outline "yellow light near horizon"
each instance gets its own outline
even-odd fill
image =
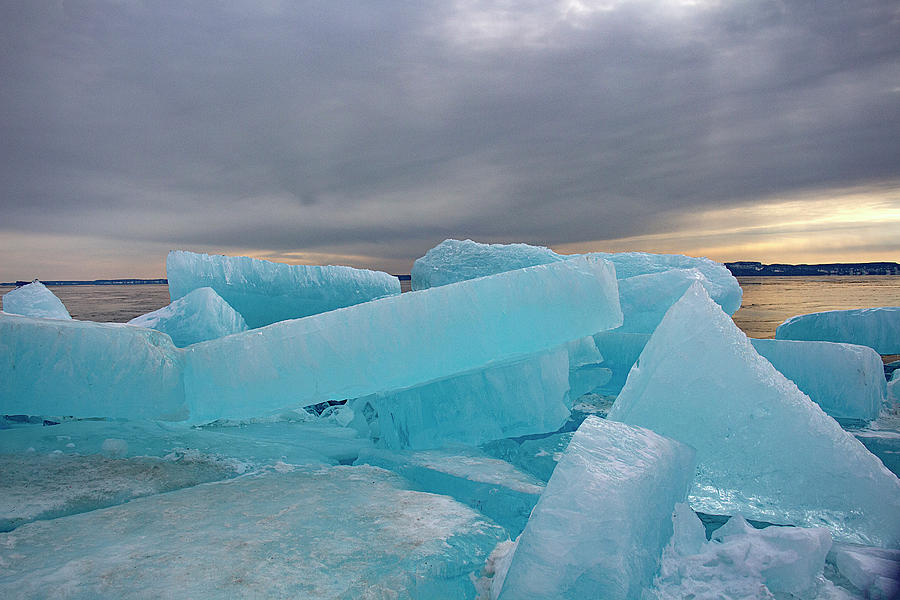
[[[805,193],[786,198],[772,198],[735,207],[716,208],[670,217],[662,230],[651,234],[554,246],[557,251],[568,253],[591,251],[641,251],[705,256],[720,261],[753,260],[770,263],[900,261],[900,184],[890,184],[866,189],[856,188]]]

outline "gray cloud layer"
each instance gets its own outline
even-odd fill
[[[388,258],[410,260],[447,236],[553,244],[649,234],[674,215],[817,187],[859,186],[900,177],[900,16],[895,2],[672,2],[474,2],[257,2],[237,3],[133,2],[4,2],[0,11],[0,211],[0,231],[71,234],[192,246],[361,251]]]

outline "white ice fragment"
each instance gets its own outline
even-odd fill
[[[34,282],[17,288],[3,295],[2,299],[3,311],[7,313],[39,318],[70,320],[71,317],[60,299],[38,280],[34,280]]]
[[[664,553],[660,571],[652,587],[645,591],[645,598],[660,600],[682,600],[686,598],[709,600],[731,598],[769,600],[780,598],[814,599],[823,583],[822,575],[826,556],[832,544],[828,529],[772,526],[759,530],[752,527],[738,514],[713,533],[711,541],[696,539],[697,529],[702,533],[703,525],[692,511],[683,509],[675,514],[675,535]],[[683,545],[685,528],[692,530],[690,546]]]

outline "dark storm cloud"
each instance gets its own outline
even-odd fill
[[[672,215],[815,187],[863,185],[900,176],[900,17],[895,2],[780,2],[692,3],[639,1],[590,3],[302,3],[66,2],[4,3],[0,20],[1,231],[88,235],[171,244],[271,249],[383,248],[380,256],[411,259],[446,236],[552,244],[650,233]]]

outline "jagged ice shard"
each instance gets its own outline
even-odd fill
[[[182,355],[166,334],[153,330],[121,324],[68,320],[41,319],[0,313],[0,406],[0,414],[17,414],[89,417],[141,418],[168,420],[182,420],[188,417],[182,378]]]
[[[755,351],[751,343],[699,284],[694,284],[666,315],[644,349],[607,418],[645,427],[693,446],[697,450],[698,472],[690,497],[693,509],[712,514],[740,514],[767,522],[829,527],[836,539],[866,544],[893,547],[900,543],[900,481],[879,460]]]
[[[169,290],[172,302],[197,288],[211,287],[231,306],[242,315],[249,327],[256,328],[280,321],[299,318],[361,303],[377,298],[400,294],[399,279],[387,273],[341,266],[319,266],[291,265],[244,257],[200,254],[183,251],[171,251],[166,263]]]
[[[501,600],[602,598],[608,600],[640,598],[641,590],[652,582],[664,547],[672,535],[672,512],[676,504],[685,498],[694,472],[693,449],[644,429],[589,416],[578,429],[555,470],[519,539],[499,595]]]
[[[795,316],[788,319],[776,328],[776,339],[817,341],[843,342],[868,346],[883,355],[900,354],[900,307],[877,307],[861,309],[828,311]]]
[[[132,319],[129,324],[157,330],[168,334],[176,346],[183,347],[202,341],[206,341],[247,330],[247,325],[242,316],[237,312],[210,287],[197,288],[165,307]]]
[[[881,357],[871,348],[866,346],[828,342],[763,339],[750,339],[757,352],[771,362],[776,369],[792,381],[828,414],[834,418],[870,421],[877,418],[886,395],[886,384]]]
[[[60,299],[53,294],[50,290],[39,281],[35,281],[4,294],[2,298],[3,312],[31,317],[68,320],[72,318]]]
[[[613,267],[598,257],[584,256],[378,300],[301,319],[293,320],[195,345],[186,349],[185,388],[194,421],[251,417],[328,400],[340,400],[417,386],[453,375],[527,357],[621,324],[622,319]]]

